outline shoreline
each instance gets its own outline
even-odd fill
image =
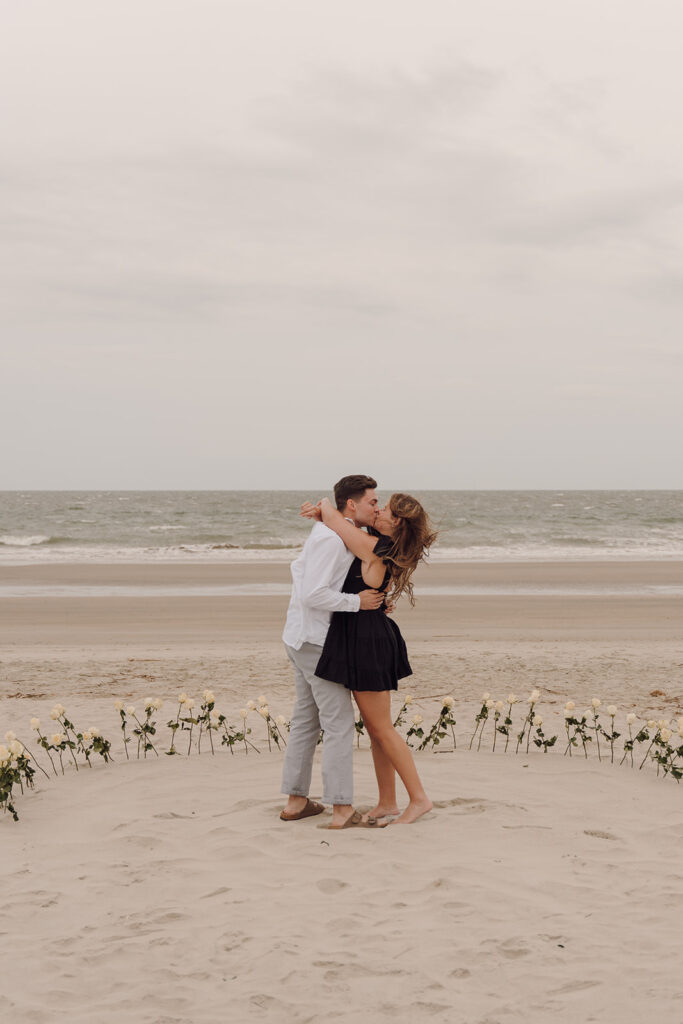
[[[289,598],[290,569],[285,565],[121,565],[26,566],[0,570],[0,587],[20,586],[22,596],[0,596],[0,657],[20,648],[135,646],[203,649],[219,652],[246,645],[279,646]],[[400,601],[394,615],[409,644],[518,641],[680,641],[683,618],[683,563],[627,563],[544,563],[423,566],[415,573],[416,605],[412,609],[406,597]],[[277,593],[201,593],[201,585],[246,587],[278,584]],[[42,594],[41,587],[63,587],[58,595]],[[79,594],[78,587],[93,587],[98,596]],[[453,586],[473,588],[471,592],[447,592]],[[151,585],[159,587],[160,592],[144,592]],[[198,587],[198,593],[188,592],[185,587]],[[496,593],[495,586],[513,589]],[[129,588],[117,594],[116,587]]]

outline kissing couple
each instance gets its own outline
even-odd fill
[[[437,537],[421,504],[408,494],[394,494],[384,508],[379,509],[374,478],[365,475],[345,476],[334,487],[335,506],[327,499],[301,506],[301,514],[316,521],[299,557],[292,564],[292,590],[283,637],[288,656],[294,668],[296,694],[282,776],[282,792],[289,797],[280,819],[290,821],[321,814],[325,804],[332,805],[331,829],[413,823],[433,807],[417,772],[411,751],[392,723],[391,692],[398,689],[398,680],[412,674],[403,637],[389,613],[403,593],[414,604],[411,576]],[[377,805],[364,816],[353,807],[353,743],[355,727],[352,692],[369,735],[378,789]],[[323,804],[309,799],[313,758],[322,728],[323,732],[322,762]],[[406,788],[410,802],[401,814],[397,803],[396,773]]]

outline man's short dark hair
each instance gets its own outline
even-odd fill
[[[347,504],[348,500],[359,500],[368,489],[374,489],[378,486],[376,480],[369,476],[363,475],[353,475],[344,477],[334,485],[334,493],[337,510],[343,511]]]

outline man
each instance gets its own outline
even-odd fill
[[[296,695],[283,771],[282,792],[289,796],[281,816],[283,820],[296,820],[323,812],[324,806],[309,799],[313,759],[321,728],[324,732],[322,758],[323,802],[334,806],[330,828],[348,827],[361,817],[353,810],[353,742],[355,723],[350,691],[340,684],[318,678],[315,673],[328,630],[332,612],[356,613],[380,607],[383,594],[369,589],[357,594],[342,594],[341,588],[354,557],[337,535],[322,523],[315,523],[300,555],[292,564],[293,587],[283,638],[288,656],[294,667]],[[357,475],[342,478],[333,488],[337,508],[357,526],[373,526],[377,510],[376,481],[369,476]]]

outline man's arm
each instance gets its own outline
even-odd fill
[[[359,611],[361,607],[379,607],[383,598],[382,594],[373,594],[362,602],[359,594],[346,594],[331,587],[330,582],[339,566],[338,560],[344,549],[343,543],[333,532],[326,529],[320,531],[318,535],[310,538],[310,548],[307,554],[306,565],[302,579],[300,590],[301,598],[304,604],[331,612],[336,611],[354,612]]]

